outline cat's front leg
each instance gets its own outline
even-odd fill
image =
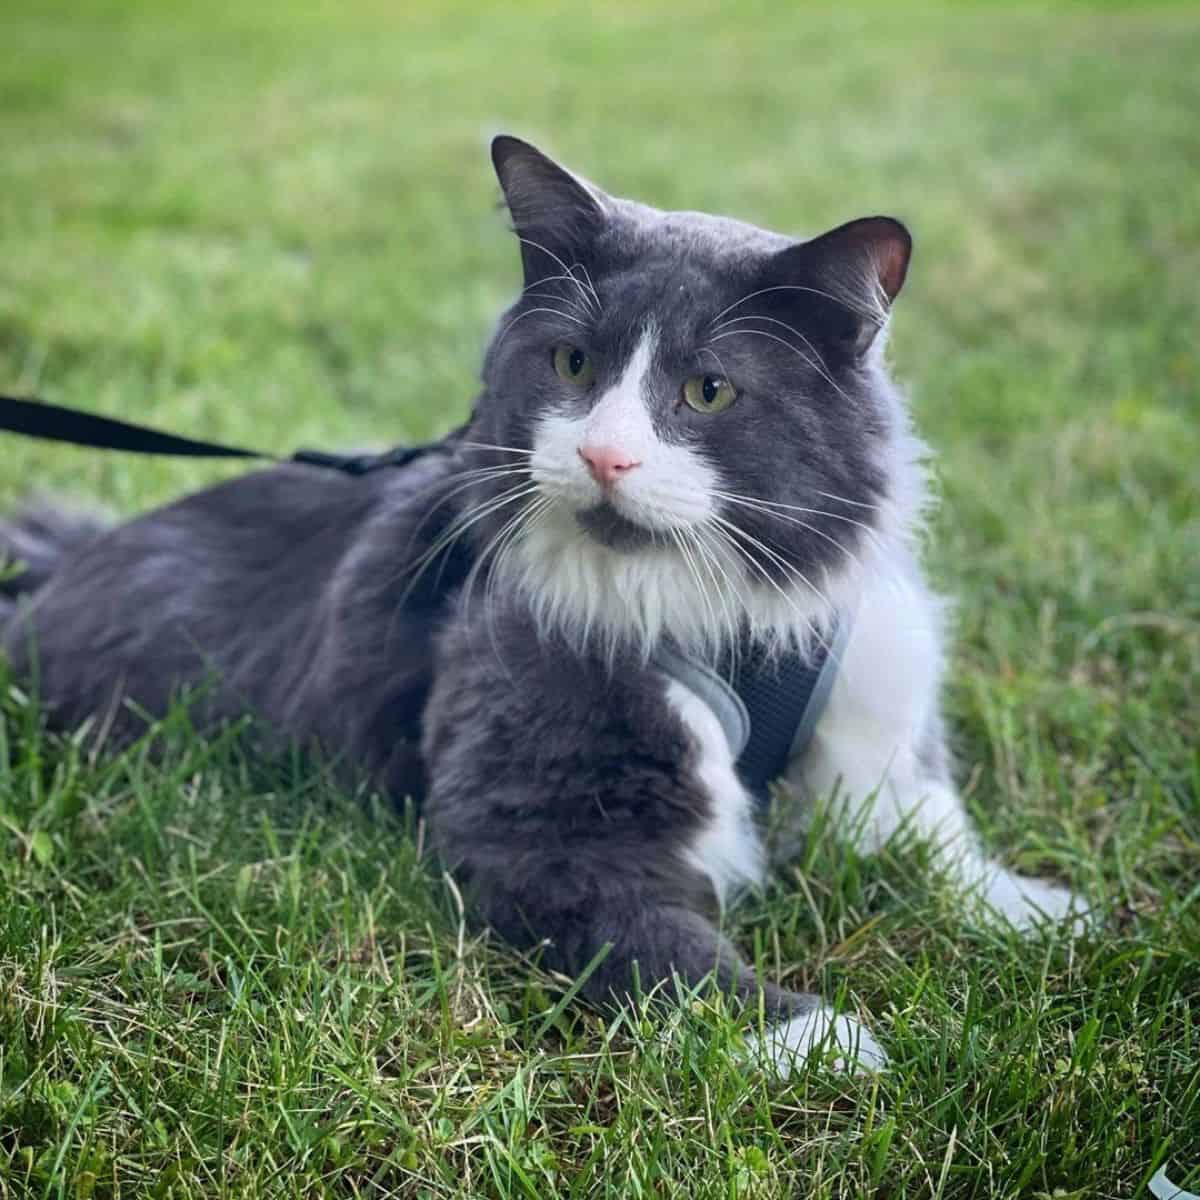
[[[940,863],[956,877],[969,904],[1018,927],[1027,929],[1045,920],[1060,921],[1074,916],[1078,929],[1088,909],[1080,898],[1061,886],[1014,873],[987,857],[951,779],[938,701],[942,669],[940,605],[926,588],[914,564],[906,564],[866,595],[858,610],[829,701],[806,755],[797,763],[792,781],[809,797],[836,798],[840,829],[863,851],[876,852],[901,830],[926,839],[937,849]]]
[[[889,764],[876,763],[877,775],[863,769],[868,754],[839,753],[826,745],[810,767],[808,788],[815,795],[834,796],[841,826],[862,851],[877,853],[901,830],[927,840],[936,850],[938,864],[956,879],[968,907],[985,917],[999,918],[1020,929],[1029,929],[1044,921],[1059,922],[1073,917],[1078,932],[1087,911],[1084,902],[1067,888],[1040,879],[1019,875],[991,859],[981,847],[954,785],[923,773],[909,748],[897,747]],[[850,751],[844,744],[837,749]]]
[[[817,996],[789,991],[759,979],[701,906],[702,882],[686,866],[673,878],[648,879],[642,871],[624,871],[622,863],[580,848],[568,858],[557,851],[515,845],[504,848],[504,870],[480,869],[479,846],[470,851],[472,861],[458,861],[456,871],[478,915],[511,944],[537,951],[543,965],[573,977],[586,976],[581,992],[592,1003],[605,1007],[641,994],[669,1004],[678,1000],[677,984],[690,991],[707,984],[733,1001],[750,1024],[748,1061],[786,1078],[816,1050],[837,1072],[871,1073],[885,1066],[886,1054],[865,1027],[853,1016],[837,1013]],[[763,1031],[755,1031],[760,997],[763,1010]]]
[[[584,980],[583,995],[603,1005],[640,993],[674,1001],[676,978],[688,989],[715,985],[753,1022],[762,1001],[765,1030],[755,1044],[760,1058],[784,1076],[810,1052],[825,1048],[841,1070],[876,1070],[885,1060],[882,1050],[858,1020],[834,1011],[815,997],[761,982],[716,924],[719,896],[757,878],[761,857],[747,797],[733,772],[732,753],[716,718],[694,694],[635,659],[610,666],[538,644],[524,623],[496,621],[493,639],[468,628],[444,636],[425,722],[424,752],[430,783],[423,811],[434,847],[461,885],[475,915],[513,945],[536,951],[546,966]]]

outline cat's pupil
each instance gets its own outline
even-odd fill
[[[703,380],[702,389],[703,398],[706,403],[710,404],[714,403],[718,394],[720,381],[716,378],[711,376],[705,376]]]
[[[577,375],[582,371],[585,360],[585,354],[580,350],[575,348],[570,355],[568,362],[569,371],[573,375]]]

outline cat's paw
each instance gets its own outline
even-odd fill
[[[1074,936],[1080,936],[1086,931],[1092,918],[1089,906],[1080,896],[1066,888],[1035,878],[1022,876],[997,867],[977,894],[987,916],[1006,922],[1021,931],[1031,930],[1043,924],[1067,925]]]
[[[786,1079],[816,1052],[820,1055],[818,1061],[828,1063],[836,1072],[857,1075],[877,1073],[886,1067],[887,1055],[867,1029],[853,1017],[838,1015],[830,1008],[821,1004],[809,1012],[769,1027],[762,1035],[755,1035],[750,1042],[751,1060],[765,1066],[781,1079]]]

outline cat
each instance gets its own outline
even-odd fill
[[[524,284],[485,350],[482,391],[467,429],[404,469],[351,478],[287,464],[232,480],[98,535],[45,510],[7,525],[0,544],[31,565],[8,589],[7,652],[16,671],[34,675],[51,719],[68,728],[92,719],[111,741],[128,740],[188,685],[206,723],[254,713],[276,734],[336,754],[397,796],[417,795],[433,846],[467,893],[477,917],[560,972],[586,976],[582,994],[600,1003],[673,982],[713,982],[752,1011],[761,999],[767,1019],[754,1051],[783,1075],[815,1048],[844,1071],[880,1070],[887,1053],[856,1016],[758,979],[720,928],[722,908],[766,879],[762,826],[720,721],[703,696],[659,666],[662,646],[715,665],[746,644],[770,657],[811,652],[843,628],[833,687],[808,749],[787,768],[784,789],[805,798],[838,798],[845,835],[864,851],[878,851],[902,826],[927,837],[979,909],[1023,927],[1087,911],[1069,890],[1004,870],[981,852],[953,784],[939,702],[944,653],[943,604],[924,583],[915,543],[927,501],[924,448],[883,362],[888,317],[910,266],[911,236],[898,220],[870,216],[802,241],[719,216],[663,211],[609,195],[520,139],[498,136],[491,154],[519,244]]]

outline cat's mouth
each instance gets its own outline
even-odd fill
[[[583,531],[601,544],[620,551],[633,551],[655,544],[659,539],[656,532],[623,515],[614,505],[607,501],[602,501],[594,506],[578,510],[575,515],[578,524]]]

